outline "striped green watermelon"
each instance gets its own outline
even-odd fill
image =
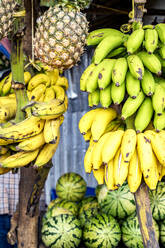
[[[58,207],[54,207],[53,209],[47,211],[43,217],[42,220],[42,225],[44,225],[47,220],[48,220],[52,217],[53,217],[63,214],[73,215],[73,213],[67,209]]]
[[[82,232],[80,225],[80,221],[73,215],[63,214],[57,216],[49,218],[44,224],[41,231],[43,241],[46,246],[52,248],[77,248],[81,242]]]
[[[160,241],[162,246],[160,247],[165,247],[165,220],[161,222],[159,226],[160,226]]]
[[[156,190],[149,191],[149,195],[151,207],[152,213],[154,219],[160,221],[165,219],[165,183],[163,182],[159,182],[157,186]]]
[[[55,204],[61,202],[62,200],[62,199],[57,197],[57,198],[51,201],[48,206],[48,210],[52,208]]]
[[[121,233],[119,225],[115,219],[111,216],[103,213],[101,214],[97,214],[97,215],[90,218],[84,227],[83,232],[83,239],[84,243],[87,248],[113,248],[117,247],[117,246],[120,241],[121,237]]]
[[[62,200],[56,203],[55,204],[51,209],[52,212],[54,208],[58,207],[62,208],[67,209],[72,212],[73,215],[78,215],[79,207],[79,205],[75,202],[67,200],[62,199]]]
[[[85,181],[80,175],[73,172],[69,172],[71,173],[66,173],[61,176],[58,180],[56,186],[56,192],[57,196],[63,199],[65,199],[73,201],[80,201],[84,196],[85,195],[87,186]]]
[[[139,224],[137,216],[130,216],[124,221],[123,222],[121,228],[122,236],[122,240],[126,247],[131,248],[142,248],[144,247]],[[154,225],[157,237],[159,240],[159,229],[158,225],[154,219]]]
[[[109,214],[120,219],[123,219],[128,216],[135,212],[136,208],[134,197],[134,195],[130,192],[128,184],[124,183],[123,185],[116,190],[112,191],[108,191],[106,185],[103,185],[98,195],[98,201],[101,211],[109,215]]]
[[[79,211],[79,217],[81,224],[81,226],[84,226],[91,217],[99,213],[99,208],[97,200],[96,199],[90,202],[87,202],[82,205]]]

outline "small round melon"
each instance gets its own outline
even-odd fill
[[[56,186],[56,193],[58,197],[64,199],[72,201],[80,201],[84,196],[85,195],[87,186],[85,181],[79,174],[72,172],[68,173],[66,173],[61,176],[58,180]]]
[[[80,224],[80,222],[74,215],[62,214],[61,215],[55,216],[48,219],[44,224],[41,231],[43,243],[48,247],[53,248],[77,248],[81,242],[82,232]]]
[[[83,232],[83,240],[86,248],[96,248],[100,247],[105,248],[113,248],[117,247],[119,242],[120,242],[121,237],[121,233],[119,225],[115,219],[111,216],[103,213],[102,214],[98,214],[90,218],[84,227]]]

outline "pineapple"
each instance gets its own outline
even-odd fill
[[[40,60],[44,65],[49,66],[50,69],[58,68],[59,70],[63,70],[68,69],[72,67],[79,61],[84,49],[88,32],[88,24],[85,14],[81,13],[78,7],[72,5],[72,6],[67,4],[68,1],[64,1],[67,3],[61,3],[49,8],[37,21],[38,26],[35,34],[34,43],[34,50],[36,58]],[[72,2],[69,0],[69,4]],[[76,3],[76,1],[73,2]]]
[[[0,0],[0,40],[8,35],[8,34],[12,29],[12,24],[14,9],[16,5],[15,0]]]

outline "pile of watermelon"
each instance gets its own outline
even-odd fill
[[[55,248],[116,248],[134,248],[136,247],[143,248],[143,243],[137,216],[134,196],[130,191],[127,183],[115,191],[108,191],[106,185],[98,185],[96,188],[96,196],[85,196],[87,187],[85,180],[78,174],[71,172],[61,176],[57,182],[56,187],[56,193],[58,197],[50,203],[42,221],[42,239],[46,247]],[[156,190],[150,192],[151,207],[154,220],[154,224],[157,236],[161,243],[160,247],[165,247],[165,191],[164,182],[160,182],[158,185]]]

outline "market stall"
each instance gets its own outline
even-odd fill
[[[165,24],[150,22],[143,24],[143,15],[148,11],[145,7],[146,1],[142,0],[127,2],[129,10],[119,1],[108,3],[84,1],[11,1],[0,1],[1,13],[0,38],[8,37],[11,42],[11,72],[3,77],[0,82],[1,119],[0,138],[1,153],[0,160],[0,173],[20,173],[19,198],[19,203],[11,221],[11,229],[8,234],[8,242],[25,248],[49,247],[53,248],[92,247],[164,247],[164,203],[165,129]],[[44,187],[48,194],[46,198],[47,207],[43,217],[39,207],[40,200]],[[109,13],[115,13],[108,27]],[[53,186],[52,180],[55,173],[56,179]],[[77,155],[78,147],[82,151]],[[155,12],[161,14],[163,10]],[[122,21],[117,21],[120,16]]]

